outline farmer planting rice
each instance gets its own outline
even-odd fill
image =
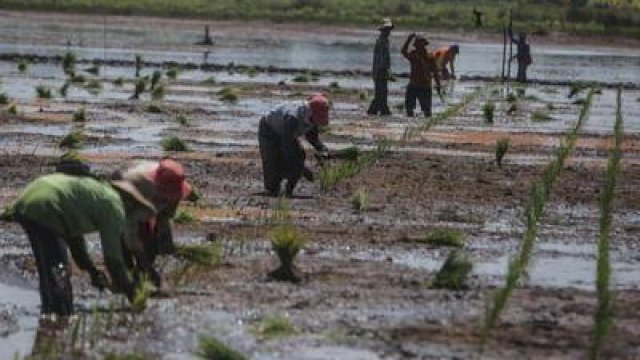
[[[311,181],[313,180],[313,173],[304,165],[305,155],[298,138],[303,135],[318,153],[328,157],[328,148],[319,140],[319,128],[329,124],[329,101],[323,94],[312,94],[304,104],[281,105],[262,118],[259,124],[258,137],[263,169],[263,176],[264,186],[268,195],[277,196],[281,194],[281,187],[283,180],[286,180],[284,195],[291,196],[297,183],[302,176]]]
[[[125,294],[129,300],[133,300],[140,279],[133,276],[129,268],[124,253],[131,252],[136,258],[139,266],[144,270],[148,263],[144,248],[137,237],[138,222],[151,221],[157,213],[154,201],[176,201],[187,196],[192,188],[184,179],[184,173],[180,165],[170,160],[164,160],[154,169],[144,174],[146,183],[123,180],[101,181],[89,176],[75,176],[64,174],[44,175],[29,184],[13,206],[15,217],[27,234],[36,260],[40,282],[41,312],[65,316],[73,313],[72,289],[70,280],[71,270],[67,254],[68,247],[77,266],[90,274],[92,285],[101,289],[108,288],[116,292]],[[97,231],[100,235],[105,264],[111,278],[112,285],[102,272],[96,268],[87,251],[83,235]]]
[[[372,75],[374,82],[374,98],[371,103],[367,112],[370,115],[390,115],[391,113],[387,104],[388,90],[388,83],[390,76],[390,61],[389,36],[394,26],[390,19],[384,19],[382,26],[379,28],[380,34],[376,41],[373,56]]]
[[[459,45],[452,45],[450,46],[442,47],[435,50],[433,54],[433,57],[435,60],[439,74],[443,80],[451,79],[456,79],[454,64],[456,56],[459,54]],[[447,64],[450,67],[447,70]]]

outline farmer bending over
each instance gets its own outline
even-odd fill
[[[459,52],[459,45],[452,45],[450,46],[442,47],[435,50],[433,54],[439,73],[440,71],[441,78],[445,80],[450,79],[456,79],[454,64],[456,56]],[[447,65],[449,65],[450,71],[447,69]]]
[[[312,182],[313,176],[310,170],[304,166],[305,154],[297,137],[304,135],[308,142],[314,147],[316,151],[327,157],[328,149],[319,139],[319,127],[328,125],[329,100],[323,95],[319,94],[312,94],[305,103],[298,105],[281,105],[262,118],[259,124],[258,138],[262,161],[264,186],[269,196],[279,196],[282,181],[286,179],[285,196],[291,196],[295,187],[301,176],[303,176]]]
[[[92,285],[101,289],[109,287],[115,292],[123,293],[132,301],[139,279],[134,278],[126,265],[122,252],[130,251],[143,263],[147,262],[143,247],[137,239],[137,226],[139,222],[147,221],[157,213],[150,199],[133,183],[122,180],[104,182],[88,176],[76,176],[64,174],[53,174],[40,177],[28,185],[13,206],[16,220],[21,224],[27,234],[35,256],[40,280],[41,312],[65,316],[73,313],[73,304],[69,262],[67,252],[68,247],[77,266],[90,273]],[[111,287],[106,276],[96,268],[87,251],[83,235],[99,231],[105,265],[113,283]],[[150,176],[157,191],[184,195],[181,191],[190,189],[185,182],[159,173]]]
[[[413,117],[416,104],[416,98],[420,102],[420,106],[426,117],[431,117],[432,94],[431,87],[431,79],[434,75],[436,82],[436,88],[439,95],[441,93],[441,89],[439,77],[434,59],[426,53],[426,46],[429,42],[424,38],[412,33],[405,42],[402,48],[402,54],[410,63],[410,79],[406,90],[405,99],[405,107],[408,116]],[[414,42],[415,50],[408,51],[409,46],[412,41]]]

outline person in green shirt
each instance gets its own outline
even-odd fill
[[[144,259],[144,250],[137,238],[137,223],[152,218],[157,212],[155,205],[132,183],[125,180],[101,181],[88,176],[76,176],[57,173],[40,177],[29,184],[13,205],[15,217],[27,234],[35,256],[40,280],[41,312],[66,316],[73,313],[73,303],[67,247],[79,269],[87,271],[91,277],[92,285],[101,288],[110,287],[112,291],[123,293],[132,301],[137,281],[132,275],[123,256],[125,249]],[[112,282],[110,285],[105,275],[97,269],[87,251],[83,235],[97,231],[100,235],[104,261]],[[187,197],[181,192],[190,189],[182,172],[181,176],[152,176],[153,183],[160,193]]]

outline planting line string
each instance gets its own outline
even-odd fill
[[[595,89],[591,88],[579,115],[578,121],[572,130],[567,134],[564,142],[556,152],[556,158],[544,168],[542,181],[536,181],[532,186],[530,198],[525,208],[525,222],[526,228],[523,234],[518,254],[509,263],[504,287],[500,288],[494,295],[492,303],[488,306],[484,324],[483,345],[489,333],[494,326],[509,297],[526,270],[528,266],[539,226],[539,222],[543,214],[544,207],[557,177],[563,166],[566,159],[573,149],[579,133],[586,119],[590,109]]]
[[[610,276],[611,272],[610,259],[610,237],[612,221],[613,201],[615,194],[615,189],[621,170],[620,164],[622,155],[621,147],[623,139],[623,118],[621,108],[621,89],[618,89],[617,98],[616,118],[614,126],[614,147],[610,152],[607,167],[605,173],[605,182],[600,201],[600,225],[598,239],[596,281],[597,303],[596,311],[594,315],[594,325],[592,341],[589,352],[589,358],[594,360],[599,358],[601,350],[613,322],[612,311],[614,299],[610,287]]]

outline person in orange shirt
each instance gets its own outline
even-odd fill
[[[446,80],[450,78],[455,79],[456,78],[455,74],[454,63],[456,55],[459,54],[459,45],[452,45],[450,46],[442,47],[435,50],[433,54],[438,68],[438,70],[441,74],[441,78]],[[450,68],[450,73],[447,68],[448,64]]]

